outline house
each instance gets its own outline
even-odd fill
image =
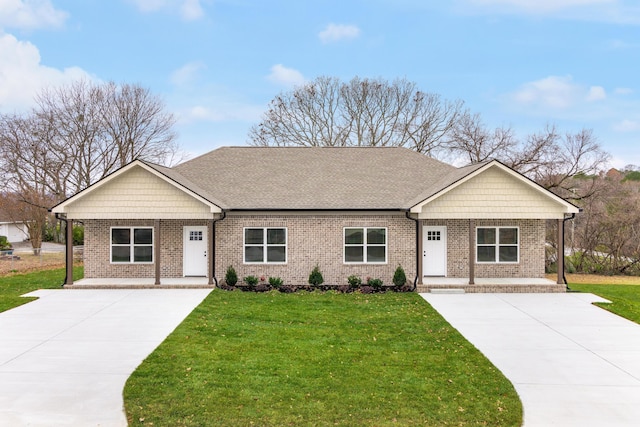
[[[555,220],[560,226],[579,209],[496,160],[457,168],[405,148],[377,147],[223,147],[171,168],[136,160],[51,209],[58,217],[71,223],[80,220],[85,226],[85,282],[116,279],[129,283],[169,284],[179,279],[212,285],[223,279],[227,266],[234,266],[240,278],[248,275],[281,277],[288,284],[305,284],[313,267],[318,265],[327,284],[345,284],[349,275],[380,278],[389,285],[395,268],[401,264],[410,280],[423,287],[465,287],[473,291],[490,290],[501,283],[541,285],[540,290],[564,291],[561,272],[556,283],[544,279],[546,220]],[[71,274],[67,274],[67,286],[72,285]]]
[[[5,214],[4,212],[0,211],[0,236],[5,236],[10,243],[15,243],[22,242],[29,239],[29,235],[27,226],[24,222],[18,221],[13,220],[10,216]]]

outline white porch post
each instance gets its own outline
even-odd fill
[[[154,250],[155,272],[155,285],[161,285],[160,275],[161,277],[161,242],[160,223],[160,219],[155,219],[154,222]]]
[[[557,280],[557,284],[564,284],[564,219],[558,219],[557,222]]]

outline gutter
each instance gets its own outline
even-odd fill
[[[418,275],[419,264],[420,260],[419,245],[419,234],[420,220],[416,218],[410,217],[410,212],[408,209],[405,213],[406,218],[414,221],[416,225],[415,234],[416,265],[415,264],[416,272],[411,292],[415,291],[417,287]]]
[[[216,223],[226,218],[226,211],[222,209],[222,217],[213,220],[212,225],[211,252],[212,274],[212,278],[215,283],[215,287],[218,287],[218,281],[215,275],[215,270],[216,264],[215,266],[216,250]]]
[[[65,278],[63,283],[60,287],[64,287],[64,285],[68,283],[68,272],[70,271],[69,264],[71,261],[67,255],[68,255],[66,249],[65,251]],[[70,234],[66,232],[66,229],[69,225],[66,216],[63,217],[60,213],[55,213],[55,218],[60,221],[65,223],[65,236],[67,236]],[[65,239],[65,246],[69,244]]]

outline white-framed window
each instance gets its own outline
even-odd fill
[[[111,263],[153,263],[153,227],[112,227],[110,230],[111,247],[110,256]]]
[[[381,227],[344,227],[344,263],[372,263],[383,264],[387,263],[387,228]]]
[[[278,227],[246,227],[243,232],[244,260],[244,264],[262,264],[266,263],[283,264],[287,262],[287,228]]]
[[[476,232],[476,259],[478,263],[519,263],[519,227],[477,227]]]

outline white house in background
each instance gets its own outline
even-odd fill
[[[22,222],[16,222],[9,219],[0,215],[0,236],[6,236],[9,242],[14,243],[21,242],[27,240],[29,236],[28,231],[26,225]]]

